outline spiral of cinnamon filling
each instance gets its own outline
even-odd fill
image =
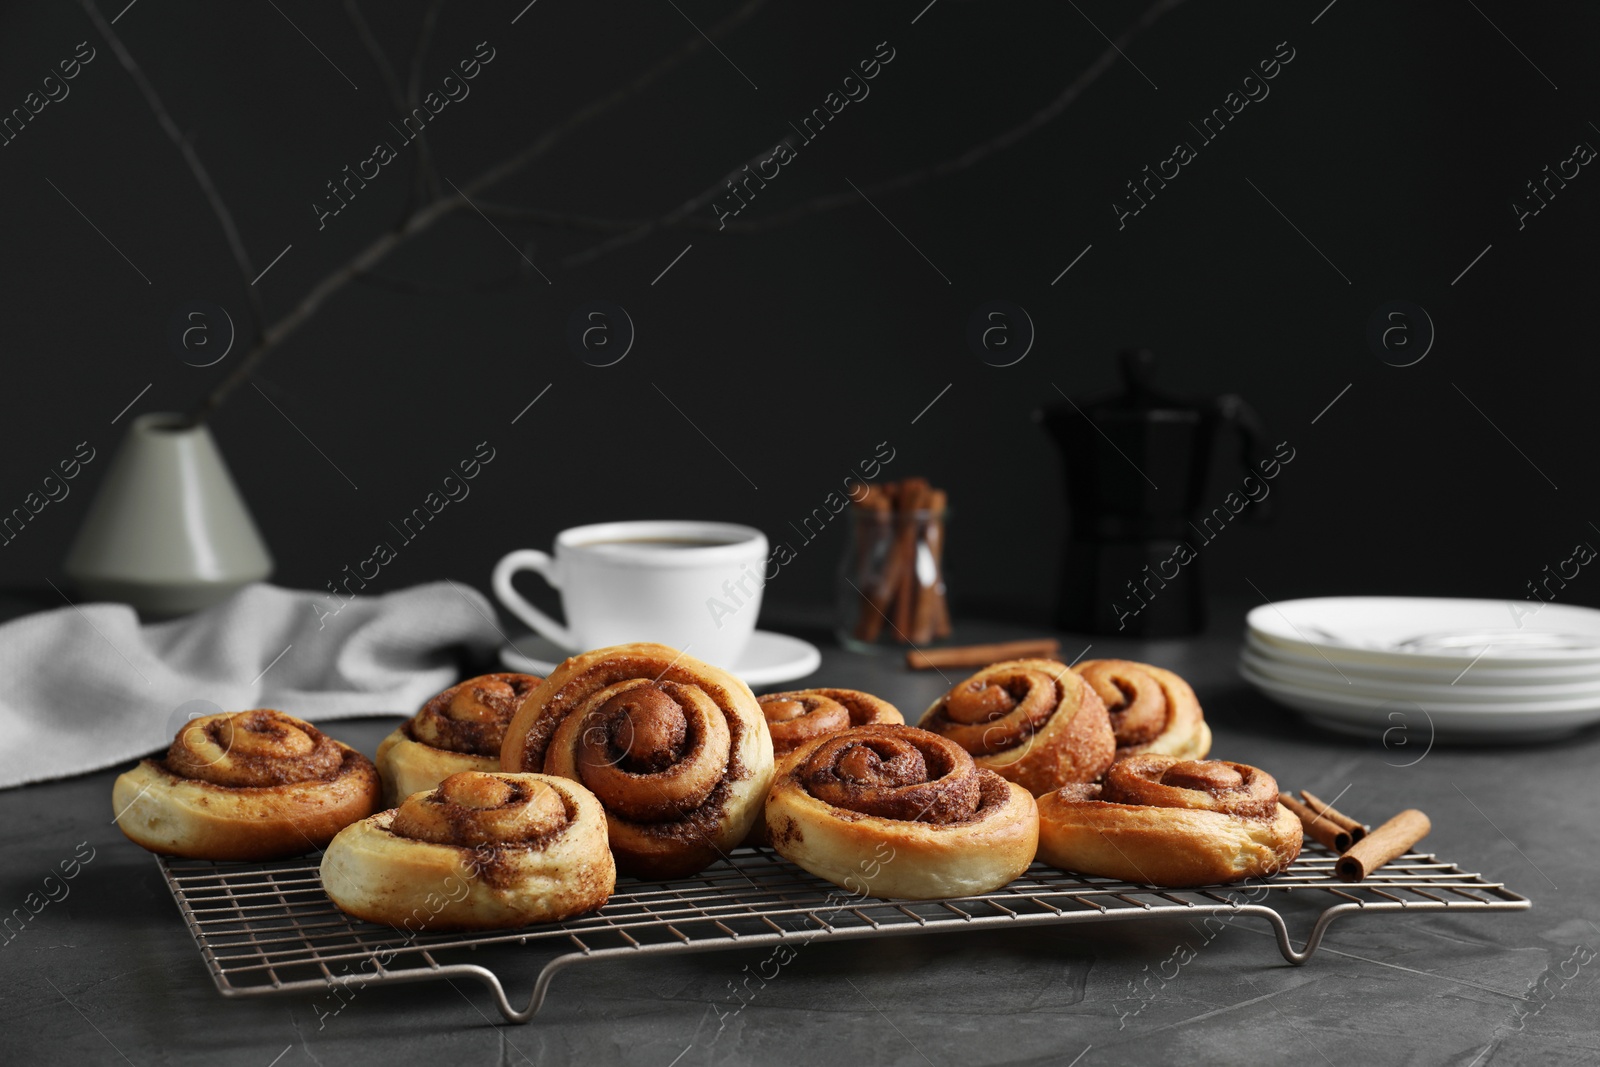
[[[413,793],[401,805],[345,827],[326,848],[319,869],[324,890],[340,909],[355,917],[416,933],[446,930],[509,928],[568,917],[602,907],[615,886],[616,870],[608,844],[605,813],[594,796],[575,782],[542,774],[466,771],[450,774],[430,790]]]
[[[1013,747],[1026,740],[1049,720],[1064,698],[1061,683],[1045,671],[1020,667],[999,673],[975,677],[960,684],[948,693],[935,714],[937,732],[951,738],[973,755],[987,755]]]
[[[766,801],[765,816],[773,849],[798,866],[851,892],[883,897],[930,899],[994,890],[1026,870],[1035,855],[1038,833],[1037,805],[1028,790],[981,766],[958,742],[905,724],[878,724],[855,727],[835,736],[806,742],[780,773]]]
[[[259,709],[244,712],[206,716],[189,721],[177,734],[165,757],[165,768],[177,776],[230,787],[263,787],[334,778],[341,772],[347,750],[311,725],[277,710]]]
[[[509,776],[478,772],[460,772],[445,779],[432,793],[413,795],[398,807],[389,828],[397,837],[463,847],[513,845],[537,845],[561,831],[577,814],[570,804],[556,789],[530,776]]]
[[[647,877],[681,877],[704,868],[738,844],[754,824],[773,774],[772,748],[766,722],[749,687],[729,673],[664,645],[636,643],[588,651],[565,660],[521,705],[508,728],[500,756],[503,769],[554,774],[587,786],[605,807],[611,849],[622,872]]]
[[[903,717],[891,704],[867,693],[844,689],[819,688],[767,694],[757,698],[767,721],[776,757],[787,755],[806,741],[835,734],[850,727],[875,723],[890,724],[903,723]]]
[[[706,803],[723,778],[731,754],[731,734],[726,720],[717,705],[699,687],[637,678],[600,691],[580,720],[577,765],[580,781],[593,791],[609,810],[641,822],[658,822],[678,818]]]
[[[1246,765],[1220,760],[1184,760],[1158,755],[1135,755],[1114,763],[1096,797],[1082,797],[1111,803],[1220,812],[1244,818],[1274,819],[1278,813],[1278,784],[1266,771]]]
[[[1059,661],[1039,659],[1023,659],[993,663],[954,687],[931,705],[918,725],[955,741],[973,756],[979,765],[1039,795],[1071,782],[1093,781],[1109,767],[1115,755],[1115,739],[1102,701],[1084,680]]]
[[[1072,668],[1100,698],[1109,712],[1119,757],[1144,752],[1194,759],[1203,758],[1210,750],[1211,736],[1194,692],[1183,679],[1168,670],[1137,662],[1110,659],[1085,661]]]
[[[1299,853],[1304,835],[1298,818],[1277,802],[1278,785],[1269,773],[1250,766],[1221,760],[1193,760],[1145,752],[1121,759],[1107,772],[1104,783],[1068,785],[1040,798],[1039,858],[1065,870],[1147,884],[1176,887],[1229,883],[1256,876],[1269,876],[1287,868]]]
[[[1079,672],[1093,687],[1107,707],[1119,745],[1143,744],[1155,739],[1165,728],[1169,712],[1166,696],[1153,676],[1143,672],[1122,671],[1104,661],[1087,665]]]
[[[294,855],[325,846],[343,828],[370,815],[380,805],[381,789],[378,771],[366,757],[305,722],[278,710],[261,709],[201,717],[183,724],[162,760],[148,759],[116,778],[112,793],[117,824],[129,838],[149,850],[163,854],[213,860],[258,860]]]
[[[411,739],[439,749],[482,756],[498,756],[507,725],[527,695],[543,681],[538,676],[516,673],[497,673],[471,678],[443,691],[430,699],[406,725],[405,730]]]
[[[984,810],[1005,803],[1008,793],[1004,780],[994,773],[979,768],[965,749],[949,739],[908,726],[881,725],[856,728],[847,735],[829,738],[813,750],[795,773],[808,793],[833,807],[892,820],[947,825],[968,822],[983,816]]]

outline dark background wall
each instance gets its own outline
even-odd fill
[[[1140,5],[900,0],[884,4],[768,5],[643,91],[624,100],[482,199],[612,220],[662,217],[780,139],[885,40],[896,57],[739,217],[748,222],[860,186],[881,212],[857,200],[752,233],[665,225],[587,262],[569,262],[608,236],[573,228],[455,213],[334,296],[211,421],[289,585],[317,587],[357,560],[484,438],[498,458],[375,583],[381,590],[446,575],[483,586],[497,556],[580,522],[652,515],[747,521],[781,537],[884,440],[896,450],[887,475],[925,474],[951,491],[950,573],[959,609],[1046,617],[1065,512],[1057,491],[1057,457],[1031,418],[1038,405],[1112,385],[1115,349],[1141,343],[1161,355],[1161,383],[1180,394],[1242,393],[1298,457],[1276,482],[1277,524],[1233,530],[1206,553],[1212,590],[1279,595],[1378,591],[1522,597],[1525,583],[1596,533],[1592,253],[1600,180],[1589,166],[1520,230],[1510,202],[1581,141],[1600,145],[1593,47],[1600,15],[1577,6],[1336,2]],[[0,505],[9,510],[84,439],[104,456],[0,554],[0,581],[15,587],[56,580],[67,543],[131,413],[191,408],[237,362],[246,338],[215,368],[187,367],[166,341],[168,319],[185,300],[212,301],[244,324],[247,292],[192,177],[80,7],[62,2],[0,8],[0,109],[15,107],[84,40],[98,55],[0,154],[6,208],[0,274],[4,417]],[[292,246],[255,288],[274,319],[400,216],[414,145],[319,232],[312,201],[389,132],[396,108],[340,4],[140,1],[115,26],[231,203],[256,271]],[[541,2],[445,5],[419,78],[429,88],[486,40],[496,57],[429,129],[441,175],[461,185],[699,35],[736,10],[728,0],[617,5]],[[1296,57],[1200,156],[1121,231],[1111,202],[1286,40]],[[997,297],[1025,306],[1038,328],[1034,350],[1014,367],[989,367],[964,342],[972,310]],[[1431,354],[1409,369],[1380,363],[1363,337],[1374,308],[1398,298],[1425,306],[1438,331]],[[572,310],[596,298],[625,306],[639,335],[626,360],[604,369],[583,364],[564,339]],[[874,193],[879,182],[951,159],[1029,122],[1105,51],[1142,16],[1151,24],[1067,108],[969,165]],[[827,602],[843,529],[803,548],[768,591],[778,606]],[[370,3],[367,14],[404,78],[424,6]],[[1600,579],[1582,576],[1563,596],[1600,602]],[[514,241],[551,280],[527,270]]]

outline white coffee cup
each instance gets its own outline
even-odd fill
[[[534,549],[516,550],[501,559],[493,571],[492,587],[507,609],[544,637],[572,652],[637,641],[656,641],[718,666],[733,668],[754,631],[760,606],[768,541],[760,531],[747,526],[714,522],[664,520],[604,523],[570,528],[556,535],[553,555]],[[567,624],[556,622],[523,599],[512,586],[513,576],[523,570],[533,570],[559,591]]]

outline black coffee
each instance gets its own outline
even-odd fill
[[[664,537],[640,537],[599,540],[587,542],[574,546],[585,548],[613,546],[637,546],[649,548],[682,549],[726,546],[741,543],[735,540],[722,540],[686,537],[682,538]]]

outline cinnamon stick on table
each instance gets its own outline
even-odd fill
[[[1306,806],[1322,818],[1333,823],[1347,833],[1349,838],[1348,842],[1340,851],[1361,840],[1367,835],[1368,829],[1365,825],[1335,809],[1309,792],[1301,790],[1300,795]]]
[[[953,646],[940,649],[907,651],[906,665],[913,669],[981,667],[1004,660],[1031,658],[1051,658],[1059,652],[1059,642],[1053,638],[964,646]]]
[[[1287,793],[1279,792],[1278,801],[1300,819],[1306,835],[1334,851],[1342,853],[1353,843],[1347,830]]]
[[[1431,822],[1422,811],[1409,809],[1394,816],[1344,853],[1335,865],[1335,873],[1342,880],[1348,882],[1362,881],[1372,872],[1405,853],[1431,831]]]

